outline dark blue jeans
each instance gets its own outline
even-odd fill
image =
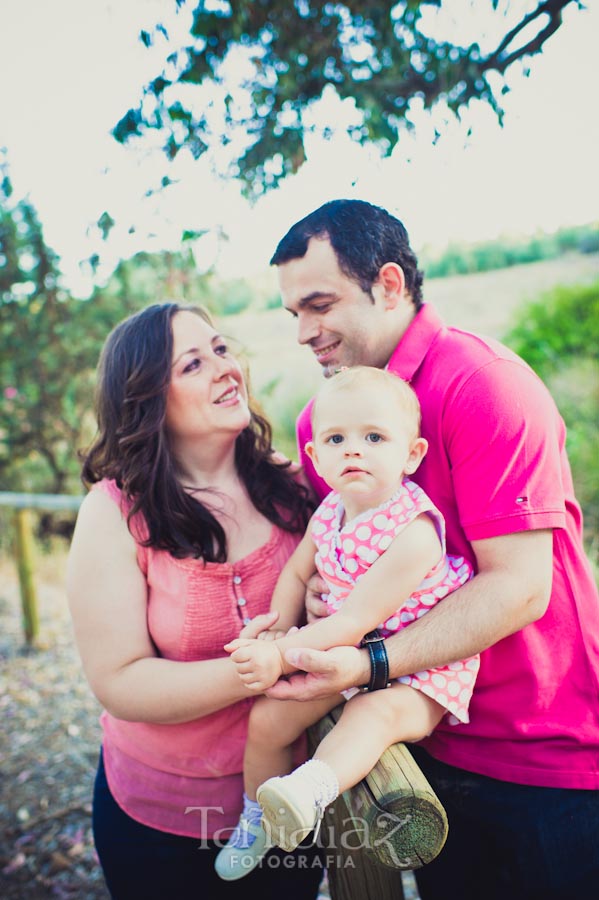
[[[422,900],[447,900],[450,896],[463,900],[595,900],[599,895],[599,791],[534,787],[503,782],[449,766],[435,760],[421,748],[411,745],[410,750],[445,808],[449,823],[449,833],[446,845],[436,859],[415,872]]]
[[[274,847],[255,870],[238,882],[223,882],[212,869],[219,849],[212,841],[203,841],[199,850],[199,839],[177,836],[142,825],[127,815],[117,804],[111,794],[106,779],[102,756],[100,760],[94,788],[93,821],[94,840],[108,889],[113,900],[242,900],[251,896],[266,900],[315,900],[323,873],[324,853],[319,847],[300,847],[291,855]]]

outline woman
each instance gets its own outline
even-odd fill
[[[252,694],[241,683],[223,645],[242,633],[252,637],[273,624],[277,616],[265,615],[280,570],[298,542],[311,509],[307,494],[285,464],[273,459],[268,424],[250,409],[243,371],[202,310],[165,304],[152,306],[122,322],[109,336],[101,356],[97,402],[98,434],[84,460],[83,479],[92,488],[81,506],[69,557],[67,588],[77,642],[88,681],[102,705],[103,745],[94,793],[94,840],[113,900],[164,898],[235,898],[253,892],[262,898],[315,898],[322,871],[312,849],[300,848],[292,857],[270,855],[242,887],[220,881],[212,870],[215,855],[228,838],[241,810],[242,761]]]

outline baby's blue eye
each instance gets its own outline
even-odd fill
[[[327,439],[329,443],[336,444],[340,444],[343,440],[343,436],[339,434],[333,434]]]
[[[382,441],[383,439],[382,435],[378,433],[374,432],[370,432],[366,437],[366,440],[372,443],[377,443]]]

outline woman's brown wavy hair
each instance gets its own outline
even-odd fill
[[[174,315],[181,310],[193,312],[212,325],[209,315],[199,307],[165,303],[152,305],[121,322],[108,336],[100,357],[96,397],[97,434],[88,451],[83,456],[82,479],[86,487],[104,478],[113,479],[132,505],[128,517],[130,530],[132,517],[141,513],[149,530],[144,545],[168,551],[177,558],[193,557],[212,562],[224,562],[227,558],[226,538],[223,528],[207,506],[198,497],[199,491],[190,494],[182,484],[173,458],[165,425],[167,392],[170,383],[173,343],[171,322]],[[237,439],[235,453],[237,469],[254,505],[269,521],[290,532],[302,532],[314,507],[305,488],[297,483],[289,471],[290,462],[275,462],[273,455],[271,425],[249,405],[252,419]]]

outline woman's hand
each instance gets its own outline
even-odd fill
[[[251,640],[260,637],[264,637],[264,633],[269,632],[278,620],[279,616],[279,612],[275,611],[270,611],[256,616],[239,632],[239,638]]]
[[[258,636],[258,640],[274,641],[285,637],[299,630],[297,626],[293,626],[287,631],[280,629],[271,629],[267,631],[262,631]]]
[[[315,622],[320,618],[330,615],[330,611],[326,603],[321,596],[328,593],[328,588],[323,578],[319,575],[315,573],[311,577],[307,583],[305,604],[306,608],[307,623]]]

